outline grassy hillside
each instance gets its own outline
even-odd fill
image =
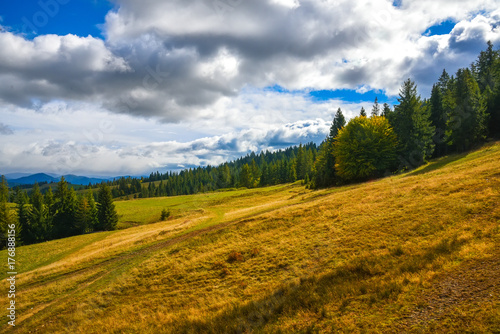
[[[114,232],[98,233],[18,248],[19,271],[17,291],[18,320],[16,328],[7,328],[6,317],[2,317],[2,332],[26,333],[240,333],[340,332],[419,333],[493,333],[500,331],[500,143],[487,145],[477,152],[443,158],[410,173],[373,182],[319,191],[308,191],[299,184],[180,197],[117,202],[122,226],[136,226]],[[156,223],[162,208],[169,208],[174,216],[170,220]],[[7,291],[6,281],[2,280],[2,291]],[[6,297],[3,293],[1,304],[6,305]]]

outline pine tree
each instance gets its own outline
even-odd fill
[[[331,125],[328,139],[332,142],[333,142],[339,131],[346,125],[346,121],[342,111],[341,108],[338,108]]]
[[[23,191],[18,188],[17,187],[15,196],[16,200],[16,206],[18,221],[18,225],[20,229],[20,235],[19,233],[20,238],[24,244],[29,244],[33,242],[32,237],[31,239],[32,233],[30,230],[30,226],[28,224],[28,214],[27,205],[28,201],[27,194]]]
[[[73,235],[75,231],[74,222],[76,206],[76,199],[73,191],[68,189],[68,185],[63,176],[59,182],[58,182],[54,198],[55,198],[55,202],[54,206],[55,214],[53,220],[53,238],[61,238]]]
[[[447,115],[444,107],[444,103],[442,93],[440,88],[436,83],[432,89],[430,100],[428,102],[430,110],[430,117],[431,123],[435,128],[433,139],[436,146],[435,149],[434,156],[438,157],[444,155],[446,152],[447,145],[446,130]]]
[[[98,197],[98,223],[97,230],[108,231],[115,230],[118,222],[118,217],[113,200],[110,188],[103,182],[99,190]]]
[[[449,75],[445,69],[443,69],[443,71],[438,81],[437,86],[438,86],[440,90],[442,95],[444,96],[446,91],[450,88],[451,79]]]
[[[432,155],[434,148],[432,137],[434,133],[434,129],[431,124],[429,108],[425,108],[422,104],[420,97],[417,93],[417,85],[409,79],[401,87],[398,100],[400,104],[395,107],[395,111],[391,122],[397,135],[400,146],[399,150],[401,162],[405,168],[414,168],[424,163],[426,159]]]
[[[378,97],[376,97],[374,103],[372,110],[371,116],[379,116],[380,112],[380,107],[378,101]]]
[[[448,121],[448,134],[450,138],[450,143],[456,150],[461,151],[468,150],[474,145],[484,140],[487,133],[487,127],[486,106],[477,83],[469,69],[458,69],[454,90],[455,102],[455,108],[451,111]]]
[[[306,154],[303,146],[301,142],[298,149],[298,151],[296,161],[296,171],[297,179],[299,180],[303,180],[305,176],[306,172]]]
[[[260,181],[260,171],[254,159],[252,159],[250,166],[250,168],[252,176],[252,187],[256,187]]]
[[[43,200],[43,196],[40,191],[39,187],[37,183],[35,183],[30,199],[31,206],[27,210],[27,218],[29,227],[27,232],[29,233],[28,240],[26,240],[26,243],[36,243],[45,241],[50,238],[51,228],[52,228],[49,223],[49,213],[47,208]]]
[[[240,175],[240,186],[242,187],[251,188],[254,182],[251,169],[249,165],[248,164],[244,164],[242,167]]]
[[[89,231],[94,231],[96,227],[97,225],[98,227],[98,210],[92,190],[88,190],[86,194],[86,197],[89,209],[89,222],[88,227]]]
[[[367,114],[364,108],[365,107],[361,107],[360,116],[367,117]]]
[[[335,171],[335,164],[334,147],[333,145],[339,132],[345,125],[346,121],[341,109],[339,107],[334,117],[330,130],[329,135],[321,145],[319,151],[315,164],[314,163],[313,182],[312,187],[319,188],[326,187],[334,185],[336,180]]]
[[[90,226],[92,225],[91,221],[90,212],[90,208],[86,197],[80,197],[78,200],[75,215],[75,230],[77,234],[82,234],[86,233],[90,231]]]
[[[49,220],[52,220],[52,218],[54,214],[54,198],[53,194],[52,189],[50,186],[45,193],[44,198],[44,202],[47,207],[48,211]]]
[[[486,104],[486,113],[489,117],[488,127],[489,129],[489,133],[493,136],[500,136],[500,51],[494,50],[491,41],[488,41],[486,50],[481,52],[476,62],[472,66],[474,76],[478,84]]]

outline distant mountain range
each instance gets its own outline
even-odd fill
[[[10,187],[20,185],[26,185],[45,182],[49,183],[54,182],[60,182],[61,177],[54,174],[39,173],[30,175],[31,174],[19,173],[14,173],[5,175]],[[95,184],[104,181],[112,180],[114,178],[95,178],[83,176],[70,175],[64,175],[65,180],[70,184],[81,185],[87,185],[90,183]]]

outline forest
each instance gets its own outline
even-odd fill
[[[22,188],[9,189],[6,180],[2,177],[0,196],[0,226],[2,238],[6,236],[7,225],[12,222],[17,222],[19,240],[25,245],[95,231],[116,229],[117,217],[112,198],[126,199],[184,195],[241,187],[249,188],[262,187],[302,180],[307,187],[314,189],[335,186],[355,182],[361,182],[410,170],[422,165],[430,159],[473,149],[488,139],[500,137],[500,53],[489,41],[486,50],[482,51],[470,67],[460,69],[452,76],[444,69],[429,98],[423,98],[418,94],[415,82],[409,79],[402,84],[397,105],[379,104],[376,98],[371,111],[361,109],[360,114],[347,122],[340,107],[336,112],[328,135],[320,145],[309,143],[272,152],[251,153],[246,156],[219,166],[200,167],[179,172],[153,173],[148,177],[139,178],[121,178],[98,185],[89,185],[87,192],[78,194],[62,178],[53,194],[50,187],[43,195],[37,185],[28,193]],[[15,202],[15,210],[11,210],[10,202]]]

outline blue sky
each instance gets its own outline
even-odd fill
[[[454,3],[447,0],[358,0],[319,1],[315,0],[219,0],[226,4],[222,11],[210,0],[151,0],[146,2],[129,0],[98,1],[64,0],[19,1],[3,0],[0,4],[0,86],[0,174],[16,172],[99,175],[138,175],[178,168],[182,166],[215,165],[254,151],[284,148],[292,143],[319,142],[326,135],[334,113],[340,107],[348,119],[358,115],[361,107],[370,110],[375,98],[381,103],[396,104],[400,86],[408,78],[415,80],[422,97],[426,97],[444,67],[450,73],[473,62],[488,40],[500,46],[500,11],[496,0],[483,0]]]
[[[1,24],[10,27],[11,31],[26,33],[26,37],[31,39],[38,35],[51,34],[64,35],[69,34],[73,34],[84,37],[90,35],[103,38],[102,31],[99,26],[105,22],[105,16],[114,6],[111,2],[100,0],[45,0],[40,1],[30,0],[17,1],[11,0],[3,0],[0,4],[0,14],[3,20]]]

